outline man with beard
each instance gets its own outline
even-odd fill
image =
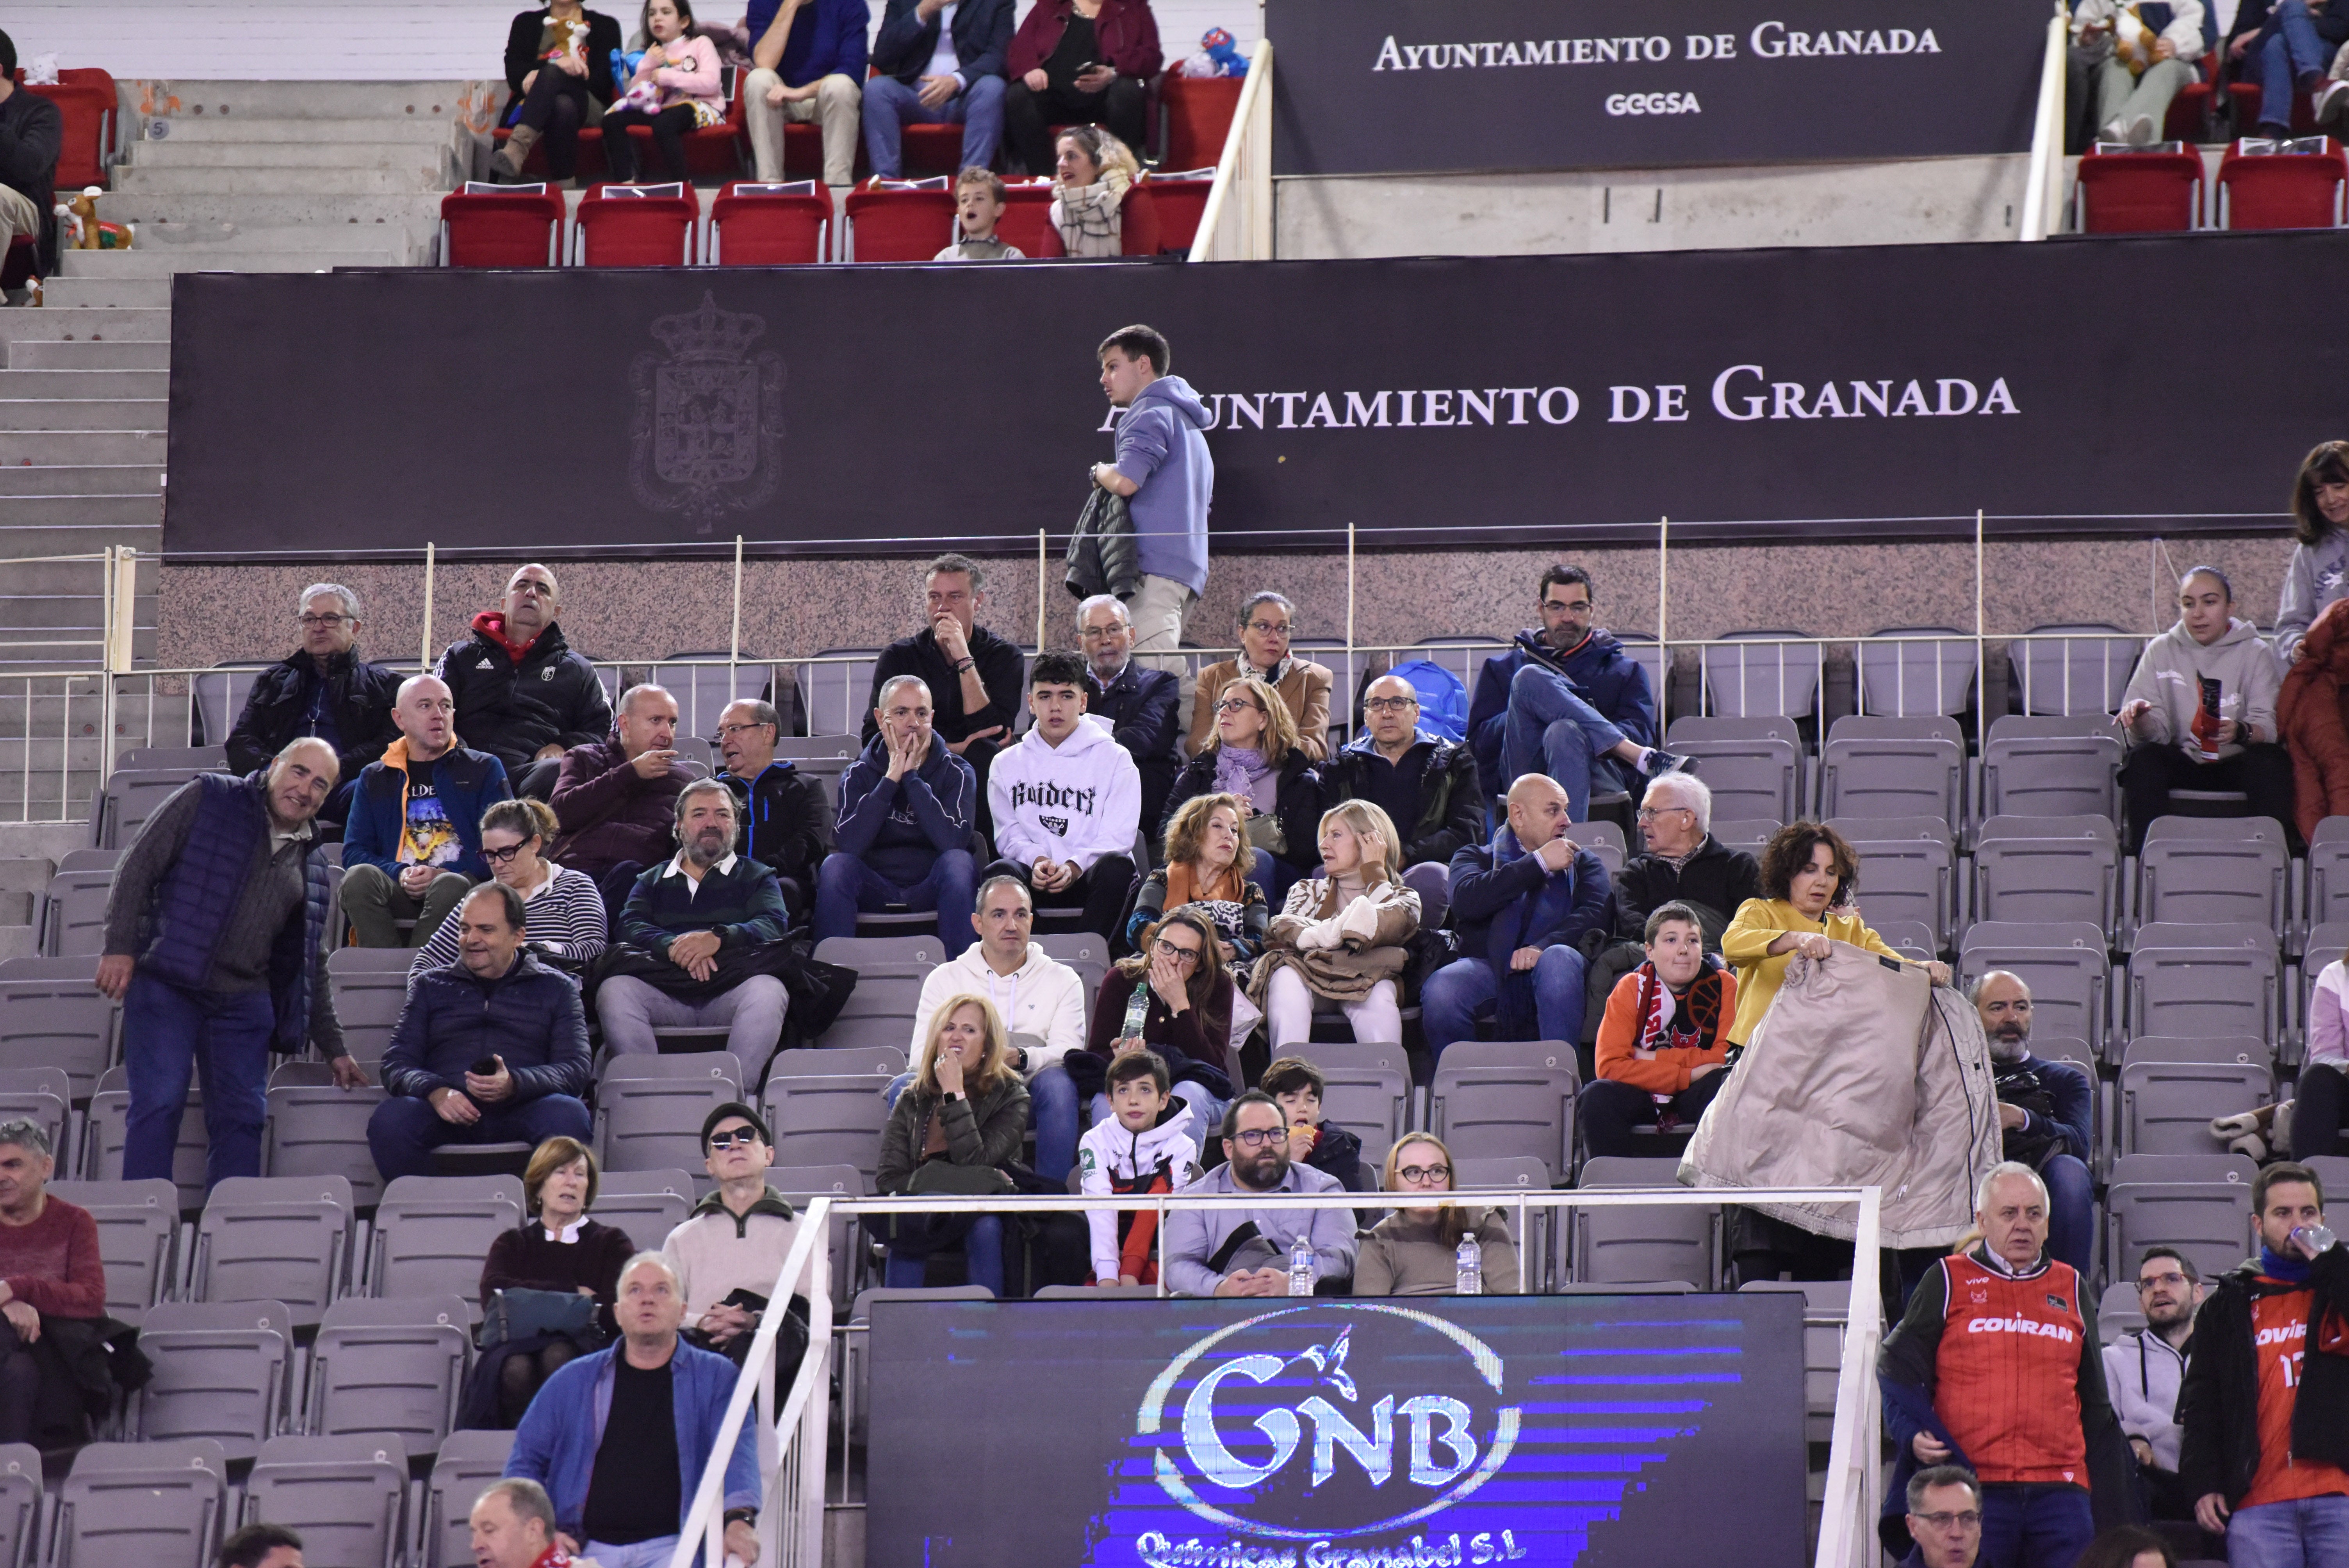
[[[2050,1252],[2086,1277],[2095,1238],[2092,1182],[2086,1161],[2091,1150],[2091,1088],[2085,1073],[2075,1064],[2036,1059],[2029,1050],[2033,1002],[2027,985],[2013,973],[1993,969],[1975,981],[1971,990],[1990,1049],[2002,1125],[2003,1158],[2033,1168],[2047,1186],[2051,1203]]]
[[[1289,1249],[1302,1234],[1313,1251],[1317,1281],[1350,1281],[1356,1254],[1351,1212],[1334,1208],[1177,1209],[1168,1215],[1164,1248],[1166,1283],[1172,1295],[1194,1296],[1277,1296],[1288,1294]],[[1226,1162],[1181,1190],[1184,1194],[1343,1191],[1337,1180],[1309,1167],[1291,1164],[1288,1151],[1288,1129],[1279,1105],[1261,1090],[1248,1090],[1230,1103],[1221,1130]]]
[[[2121,1335],[2102,1351],[2106,1387],[2132,1453],[2151,1518],[2191,1522],[2194,1500],[2187,1495],[2178,1474],[2182,1429],[2176,1418],[2177,1398],[2186,1371],[2196,1312],[2206,1293],[2194,1264],[2175,1248],[2158,1245],[2147,1250],[2137,1267],[2136,1284],[2146,1326]]]

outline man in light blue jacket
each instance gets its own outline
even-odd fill
[[[620,1345],[571,1360],[546,1380],[523,1418],[503,1475],[539,1481],[554,1501],[561,1544],[570,1554],[589,1556],[603,1568],[664,1568],[674,1552],[695,1491],[709,1461],[738,1375],[732,1361],[679,1341],[686,1298],[675,1273],[659,1253],[646,1252],[630,1258],[620,1274],[615,1315],[623,1337]],[[747,1410],[727,1462],[722,1497],[725,1552],[747,1563],[759,1561],[754,1526],[761,1495],[753,1413]]]
[[[1214,485],[1214,464],[1203,434],[1215,417],[1186,381],[1170,375],[1171,352],[1164,335],[1146,325],[1133,325],[1112,333],[1098,348],[1101,384],[1112,407],[1126,410],[1117,428],[1114,461],[1094,466],[1094,482],[1128,500],[1143,582],[1127,604],[1135,634],[1134,655],[1159,655],[1146,663],[1181,674],[1185,727],[1195,680],[1178,654],[1185,613],[1205,590],[1208,569],[1208,518]]]
[[[1352,1275],[1357,1253],[1352,1211],[1333,1206],[1322,1208],[1182,1208],[1169,1213],[1163,1248],[1167,1288],[1175,1296],[1267,1296],[1288,1294],[1290,1250],[1300,1236],[1312,1253],[1316,1283],[1332,1282],[1340,1295]],[[1315,1193],[1344,1191],[1335,1178],[1288,1160],[1285,1119],[1272,1097],[1252,1088],[1232,1100],[1221,1129],[1226,1162],[1179,1191],[1185,1195],[1214,1193]]]

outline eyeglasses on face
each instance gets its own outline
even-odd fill
[[[1395,712],[1418,707],[1414,697],[1394,696],[1367,698],[1364,705],[1367,710],[1374,712]]]
[[[527,847],[529,841],[525,840],[514,844],[502,848],[492,848],[485,844],[481,848],[483,858],[491,863],[500,865],[509,863]]]
[[[756,1129],[743,1127],[732,1129],[722,1129],[711,1133],[708,1140],[708,1146],[712,1151],[738,1146],[750,1147],[761,1141]]]
[[[1195,965],[1200,960],[1201,953],[1199,949],[1184,946],[1165,937],[1161,937],[1154,944],[1154,950],[1169,957],[1171,961],[1186,965]]]
[[[1248,623],[1247,629],[1263,636],[1288,636],[1291,629],[1289,624],[1257,620]]]
[[[335,627],[355,618],[339,614],[317,614],[305,613],[298,615],[299,624],[305,628],[316,629]]]
[[[1398,1167],[1397,1179],[1409,1185],[1430,1185],[1437,1183],[1448,1183],[1452,1173],[1448,1164],[1413,1165]]]
[[[1947,1511],[1918,1514],[1909,1516],[1922,1522],[1934,1530],[1946,1532],[1953,1528],[1969,1532],[1980,1531],[1982,1516],[1979,1511],[1965,1511],[1955,1512]]]
[[[1664,814],[1676,811],[1691,811],[1692,808],[1677,807],[1650,808],[1642,807],[1636,812],[1636,820],[1642,824],[1652,822]]]
[[[1541,607],[1549,613],[1557,614],[1588,612],[1591,603],[1587,600],[1570,602],[1555,600],[1544,600]]]
[[[2142,1293],[2160,1286],[2185,1287],[2189,1283],[2186,1275],[2181,1271],[2174,1270],[2141,1278],[2137,1283],[2137,1288]]]
[[[718,738],[721,740],[754,730],[773,727],[762,722],[750,723],[721,724],[718,727]]]
[[[1215,706],[1218,713],[1231,712],[1264,711],[1254,700],[1245,697],[1225,698]]]
[[[1286,1129],[1278,1128],[1245,1130],[1235,1133],[1230,1140],[1245,1149],[1261,1149],[1287,1138]]]

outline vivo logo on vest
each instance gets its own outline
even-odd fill
[[[2008,1333],[2053,1338],[2067,1344],[2075,1342],[2075,1336],[2071,1327],[2020,1317],[1981,1317],[1969,1320],[1966,1332],[1970,1334]]]
[[[1473,1334],[1430,1314],[1379,1303],[1319,1303],[1261,1314],[1206,1336],[1176,1355],[1153,1382],[1138,1411],[1137,1436],[1151,1451],[1154,1478],[1166,1495],[1198,1518],[1247,1535],[1286,1541],[1326,1541],[1418,1523],[1466,1499],[1500,1470],[1516,1444],[1522,1418],[1517,1405],[1505,1402],[1503,1358]],[[1333,1511],[1347,1522],[1332,1529]]]

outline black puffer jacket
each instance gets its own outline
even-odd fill
[[[940,1114],[947,1149],[943,1158],[957,1165],[1005,1168],[1019,1157],[1029,1125],[1029,1098],[1023,1079],[1016,1072],[1009,1073],[975,1100],[967,1094],[946,1099],[914,1083],[902,1093],[883,1132],[874,1191],[885,1195],[906,1191],[916,1168],[923,1162],[922,1150],[933,1112]]]
[[[387,666],[360,661],[353,651],[331,656],[326,670],[326,698],[339,739],[340,779],[349,781],[367,765],[380,760],[386,748],[399,733],[390,716],[401,677]],[[284,746],[303,733],[307,704],[305,691],[316,668],[308,653],[298,651],[258,676],[243,710],[225,740],[230,770],[245,775],[267,767]]]
[[[391,1096],[424,1098],[439,1088],[464,1088],[464,1077],[472,1063],[492,1055],[502,1057],[513,1080],[512,1102],[521,1103],[555,1093],[584,1098],[593,1074],[579,986],[525,950],[503,977],[481,981],[460,963],[414,977],[382,1063],[383,1086]]]
[[[1276,792],[1276,810],[1287,851],[1280,858],[1298,870],[1315,870],[1320,865],[1318,838],[1323,791],[1319,771],[1301,750],[1291,750],[1282,764]],[[1181,807],[1197,795],[1216,793],[1216,753],[1212,748],[1189,759],[1177,775],[1154,831],[1162,847],[1167,824]]]
[[[1484,840],[1485,804],[1480,794],[1477,765],[1468,746],[1437,738],[1413,743],[1433,746],[1420,779],[1421,810],[1417,821],[1395,824],[1403,837],[1402,856],[1405,864],[1430,862],[1447,864],[1461,849]],[[1375,761],[1367,735],[1342,748],[1320,766],[1327,806],[1372,795],[1366,780]]]
[[[2252,1300],[2277,1288],[2259,1284],[2259,1264],[2251,1261],[2220,1278],[2196,1315],[2190,1358],[2178,1394],[2177,1416],[2183,1429],[2178,1470],[2188,1498],[2220,1492],[2235,1507],[2251,1488],[2260,1462],[2258,1351],[2254,1342]],[[2311,1275],[2313,1295],[2291,1428],[2292,1456],[2349,1468],[2349,1350],[2323,1348],[2325,1328],[2340,1331],[2349,1318],[2349,1249],[2336,1245],[2313,1261]]]
[[[1709,834],[1695,854],[1676,871],[1670,861],[1649,853],[1630,859],[1614,880],[1613,936],[1620,942],[1643,943],[1647,917],[1659,906],[1677,900],[1695,906],[1703,928],[1706,946],[1714,952],[1736,911],[1748,900],[1761,897],[1758,861],[1750,852],[1728,848]]]
[[[516,779],[545,745],[565,748],[604,741],[614,725],[608,698],[591,662],[569,649],[558,624],[548,624],[518,664],[502,642],[488,634],[503,624],[499,612],[485,612],[475,618],[473,634],[446,648],[434,672],[452,690],[460,744],[496,756]]]

